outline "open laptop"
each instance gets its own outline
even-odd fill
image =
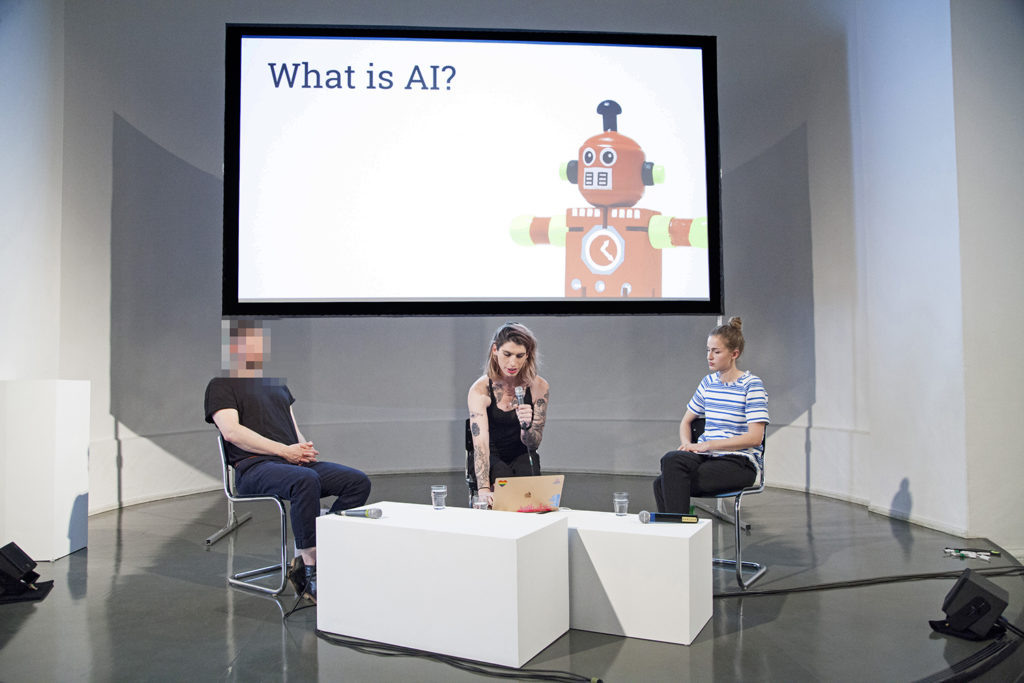
[[[558,509],[564,482],[564,476],[560,474],[498,478],[494,482],[492,505],[493,510],[520,512],[546,512]]]

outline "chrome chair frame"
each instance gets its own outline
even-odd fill
[[[721,504],[725,498],[734,498],[733,513],[731,517],[719,507],[712,509],[695,502],[696,506],[722,521],[734,524],[735,559],[713,558],[713,564],[717,566],[735,567],[737,584],[745,591],[766,573],[767,565],[742,559],[742,532],[750,530],[751,526],[742,522],[741,515],[741,503],[744,495],[753,495],[763,492],[765,488],[765,477],[764,456],[765,442],[762,440],[762,453],[758,458],[758,475],[754,485],[739,490],[694,496],[698,498],[706,498],[717,499],[716,503]],[[692,427],[694,442],[704,430],[704,419],[698,419],[693,422]],[[744,569],[753,572],[748,578],[744,578]]]
[[[262,593],[275,596],[283,592],[288,584],[287,533],[287,511],[284,500],[275,495],[241,495],[237,493],[234,483],[234,469],[228,462],[223,436],[218,433],[218,445],[222,464],[223,488],[229,504],[229,526],[215,534],[212,541],[207,539],[208,545],[246,521],[252,516],[249,512],[239,521],[234,520],[234,503],[267,501],[276,503],[279,511],[280,525],[280,563],[260,568],[233,573],[228,576],[228,584]],[[253,583],[254,579],[280,571],[280,582],[275,586],[263,586]],[[232,521],[237,521],[232,528]]]

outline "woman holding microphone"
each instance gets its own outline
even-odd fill
[[[473,383],[467,396],[474,451],[474,466],[480,499],[491,505],[494,480],[499,477],[540,475],[538,448],[542,439],[547,413],[549,394],[549,383],[537,374],[538,359],[537,340],[531,331],[522,324],[510,322],[504,324],[495,332],[488,350],[484,374]]]

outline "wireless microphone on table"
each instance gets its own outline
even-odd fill
[[[358,517],[374,519],[378,519],[382,517],[382,510],[379,508],[364,508],[362,509],[350,509],[336,512],[337,515],[351,517]]]
[[[649,512],[645,510],[640,512],[638,516],[642,524],[654,523],[697,523],[700,519],[695,515],[675,513]]]

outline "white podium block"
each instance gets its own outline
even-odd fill
[[[12,540],[34,561],[52,561],[87,546],[90,383],[84,380],[0,380],[0,489],[3,499],[0,503],[0,546]]]
[[[384,502],[372,505],[383,509],[383,517],[375,520],[329,515],[317,519],[318,588],[317,625],[323,631],[485,662],[520,667],[569,629],[567,520],[557,513],[539,515],[454,508],[435,510],[427,505]]]
[[[636,514],[619,517],[613,513],[571,510],[557,513],[567,515],[569,526],[570,595],[570,627],[577,629],[689,645],[712,617],[712,529],[710,520],[702,520],[695,524],[641,523]]]

